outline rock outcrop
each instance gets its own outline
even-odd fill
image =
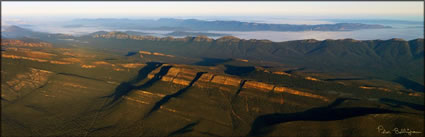
[[[228,86],[236,88],[240,86],[242,79],[236,77],[225,75],[221,75],[210,73],[204,73],[198,80],[198,81],[194,83],[194,86],[200,88],[218,88],[225,91],[232,91]],[[330,100],[323,96],[307,92],[297,90],[289,88],[266,83],[262,82],[254,81],[246,81],[242,86],[243,89],[257,90],[258,91],[266,92],[285,93],[300,96],[317,99],[318,99],[326,102]],[[160,79],[162,81],[180,85],[187,86],[196,75],[197,71],[189,68],[171,67],[167,74]],[[158,68],[150,73],[148,76],[149,79],[151,79],[159,72],[160,68]]]
[[[246,82],[245,83],[244,88],[252,88],[257,89],[263,91],[272,91],[274,87],[274,85],[270,84],[263,83],[263,82],[252,81],[248,81]]]
[[[52,44],[44,42],[26,42],[19,40],[10,40],[6,39],[8,40],[2,40],[1,42],[1,46],[7,46],[24,47],[36,47],[51,48],[52,46]]]
[[[285,72],[277,71],[275,72],[271,72],[274,74],[283,75],[287,76],[291,76],[291,74]]]
[[[12,55],[3,53],[2,56],[2,58],[6,58],[17,59],[21,59],[34,61],[41,62],[48,62],[48,60],[35,58],[20,56]]]
[[[39,87],[47,83],[48,79],[48,77],[52,75],[54,73],[49,71],[39,69],[31,68],[30,68],[29,72],[21,74],[17,74],[16,77],[11,80],[4,82],[7,84],[3,85],[2,83],[2,87],[5,86],[7,90],[3,90],[1,96],[6,99],[10,101],[16,99],[24,94],[24,93],[20,92],[25,89],[34,89]]]
[[[97,66],[93,65],[87,65],[83,64],[82,63],[81,68],[95,68]]]
[[[125,68],[138,68],[144,66],[145,66],[145,64],[135,63],[128,63],[126,64],[118,64],[121,66]]]
[[[173,55],[168,55],[163,53],[155,52],[144,51],[140,50],[139,53],[140,54],[141,54],[140,58],[141,56],[143,59],[143,55],[152,55],[159,56],[172,57],[176,57]]]
[[[308,76],[304,78],[307,80],[316,81],[321,81],[319,79],[312,77]]]

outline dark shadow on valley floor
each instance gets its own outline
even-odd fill
[[[129,52],[124,56],[132,56],[137,54],[139,52]]]
[[[194,63],[194,65],[205,66],[215,66],[219,64],[225,63],[234,60],[232,59],[226,59],[210,58],[203,58],[203,60],[198,62]]]
[[[290,74],[296,71],[299,71],[307,69],[303,67],[304,68],[300,68],[283,71],[286,73],[289,73]]]
[[[398,113],[403,113],[401,112],[378,108],[357,107],[343,108],[334,108],[347,100],[354,100],[350,98],[341,98],[336,100],[329,105],[324,107],[313,108],[302,112],[288,113],[277,113],[262,115],[257,117],[254,121],[251,127],[251,131],[249,132],[248,136],[263,136],[272,131],[272,126],[278,124],[283,124],[288,122],[299,121],[330,121],[339,120],[371,114],[375,114]]]
[[[239,76],[243,76],[248,74],[254,71],[255,71],[255,67],[251,66],[246,66],[248,67],[243,66],[239,66],[225,65],[226,69],[224,72],[227,74]]]
[[[414,81],[408,79],[404,77],[399,77],[394,80],[392,81],[398,83],[402,85],[407,89],[415,90],[416,91],[423,92],[425,91],[424,87],[425,89],[424,85],[422,85]]]
[[[164,73],[166,74],[171,66],[162,67],[160,72],[159,73],[155,75],[155,77],[151,79],[151,80],[140,86],[135,86],[133,85],[141,81],[147,77],[149,73],[150,73],[157,68],[163,65],[161,64],[163,63],[153,62],[148,62],[146,66],[140,69],[137,76],[133,79],[127,82],[123,82],[115,88],[115,90],[111,95],[105,96],[108,97],[112,97],[112,101],[111,101],[106,105],[104,107],[110,106],[111,105],[123,96],[128,94],[133,90],[137,89],[144,88],[151,86],[154,81],[158,80],[158,76],[156,75]]]
[[[172,136],[179,135],[189,132],[193,131],[193,127],[197,125],[198,123],[199,125],[199,121],[197,121],[192,123],[191,123],[185,126],[184,127],[170,133],[168,136]]]
[[[392,99],[384,98],[380,98],[379,101],[384,103],[388,105],[393,107],[397,107],[406,106],[419,111],[423,111],[425,110],[425,106],[423,105],[417,104],[406,102],[396,100]]]

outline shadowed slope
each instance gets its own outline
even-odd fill
[[[207,72],[198,72],[193,80],[191,81],[189,85],[182,89],[181,89],[175,93],[170,95],[167,95],[157,102],[155,104],[151,110],[149,111],[145,117],[145,118],[149,116],[152,113],[157,110],[164,104],[168,102],[171,98],[180,96],[182,94],[188,90],[190,88],[191,88],[194,83],[205,73]]]
[[[199,125],[199,121],[198,121],[191,123],[187,125],[182,128],[170,133],[168,136],[171,136],[178,135],[193,131],[193,127],[197,125],[198,123]]]
[[[393,81],[398,83],[402,85],[407,89],[416,90],[414,91],[424,92],[425,90],[424,86],[414,81],[408,79],[404,77],[398,77],[397,79],[393,80]]]
[[[423,105],[411,103],[400,101],[392,99],[386,98],[382,98],[378,100],[384,103],[393,107],[395,107],[406,106],[419,111],[425,111],[425,106]]]
[[[219,64],[225,63],[233,60],[231,59],[226,59],[210,58],[203,58],[203,60],[198,62],[194,63],[194,65],[205,66],[215,66]]]
[[[167,74],[169,70],[172,66],[166,66],[162,67],[158,73],[154,75],[155,76],[144,84],[135,88],[139,89],[145,89],[150,87],[156,82],[160,80],[161,78]]]
[[[153,62],[149,62],[146,66],[139,70],[137,77],[127,82],[123,82],[115,88],[115,91],[110,95],[105,97],[113,97],[112,101],[110,102],[106,105],[103,107],[106,107],[112,104],[122,97],[122,96],[126,95],[133,90],[136,89],[143,87],[147,84],[151,85],[154,82],[151,82],[152,80],[149,81],[145,84],[141,86],[136,86],[132,85],[135,84],[146,78],[148,74],[152,72],[154,70],[162,65],[161,63]],[[155,77],[157,77],[156,74]]]
[[[383,109],[377,108],[356,107],[346,108],[333,108],[337,106],[342,103],[349,98],[343,98],[336,100],[328,106],[324,107],[313,108],[302,112],[290,113],[285,114],[283,113],[268,114],[257,117],[252,124],[250,133],[247,135],[252,136],[259,136],[268,133],[267,128],[277,124],[281,124],[294,121],[330,121],[339,120],[371,114],[399,113],[401,112]]]

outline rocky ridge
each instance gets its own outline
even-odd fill
[[[200,88],[220,88],[224,90],[230,91],[230,88],[226,88],[226,86],[230,86],[234,88],[239,87],[243,79],[226,75],[215,74],[211,73],[207,73],[202,75],[199,80],[193,85]],[[242,88],[258,90],[258,91],[269,92],[269,91],[279,93],[286,93],[306,97],[318,99],[326,102],[330,100],[326,98],[326,97],[312,93],[297,90],[285,87],[277,86],[274,85],[256,81],[247,81],[243,84]],[[189,69],[172,67],[161,79],[161,81],[168,82],[185,86],[189,86],[190,80],[194,78],[197,72],[193,70]],[[148,78],[152,79],[159,72],[160,68],[158,68],[148,75]]]

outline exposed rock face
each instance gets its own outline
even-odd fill
[[[305,79],[315,81],[321,81],[318,79],[313,77],[307,76],[309,77],[305,77]]]
[[[318,40],[314,39],[304,39],[306,40],[302,40],[302,42],[309,43],[313,43],[320,42]]]
[[[190,83],[190,81],[182,79],[176,78],[171,81],[175,84],[183,85],[184,86],[188,86]]]
[[[166,75],[161,79],[163,81],[172,82],[172,83],[186,86],[190,84],[191,79],[193,79],[195,77],[196,73],[189,70],[187,70],[183,68],[173,68],[175,67],[171,68],[170,69]]]
[[[173,57],[175,56],[172,55],[167,55],[162,53],[154,52],[153,55],[160,56]]]
[[[248,42],[258,44],[267,44],[274,43],[272,41],[268,40],[262,40],[252,39],[248,39],[250,40],[245,40],[245,42]]]
[[[211,42],[214,40],[204,35],[200,35],[196,37],[193,39],[193,41],[198,42]]]
[[[136,68],[140,67],[145,66],[145,64],[135,63],[129,63],[127,64],[118,64],[121,66],[125,68]]]
[[[2,91],[2,98],[4,98],[10,101],[15,99],[19,97],[21,95],[20,91],[27,88],[32,89],[39,87],[43,85],[48,82],[48,77],[53,74],[53,72],[37,69],[31,68],[29,72],[22,74],[17,74],[15,78],[9,81],[6,81],[6,85],[1,85],[3,86],[7,86],[11,90],[6,90]]]
[[[8,46],[25,47],[41,47],[50,48],[53,46],[49,43],[41,42],[26,42],[19,40],[2,40],[1,42],[1,46]]]
[[[60,59],[63,61],[55,60],[50,60],[53,58],[58,56],[55,54],[44,52],[38,51],[34,51],[30,49],[26,48],[18,48],[10,47],[6,49],[8,49],[12,50],[11,52],[7,51],[6,51],[2,54],[2,58],[19,59],[34,61],[39,62],[44,62],[54,64],[72,64],[78,62],[80,62],[80,60],[75,58],[66,58]]]
[[[390,92],[392,91],[386,88],[378,87],[365,86],[361,86],[358,88],[366,89],[375,90],[375,89],[388,92]]]
[[[210,73],[205,73],[207,74],[203,74],[198,80],[198,81],[205,82],[210,82],[214,76],[214,74]]]
[[[64,58],[61,60],[74,63],[81,63],[82,62],[81,59],[75,58]]]
[[[423,98],[424,94],[423,93],[415,92],[414,93],[410,93],[407,95],[412,96],[418,96],[418,97],[422,96]]]
[[[224,36],[222,37],[218,39],[217,38],[217,42],[230,42],[228,41],[233,42],[238,42],[242,40],[238,38],[233,36]]]
[[[166,55],[161,53],[155,52],[154,51],[153,55],[161,56],[165,56]]]
[[[328,102],[326,101],[330,101],[327,98],[322,96],[313,94],[311,93],[299,91],[292,89],[284,87],[275,87],[274,90],[276,92],[282,92],[291,94],[301,96],[314,98],[322,100]]]
[[[236,59],[237,61],[248,62],[248,60],[244,59]]]
[[[51,58],[53,56],[57,56],[54,54],[44,52],[36,51],[23,51],[24,54],[29,57],[38,58]]]
[[[70,62],[56,61],[49,61],[50,63],[55,64],[73,64]]]
[[[169,55],[157,52],[153,52],[145,51],[140,50],[139,53],[139,55],[140,53],[142,58],[143,58],[143,54],[146,55],[150,55],[161,56],[172,57],[176,57],[173,55]]]
[[[81,68],[95,68],[97,66],[93,65],[87,65],[83,64],[82,63]]]
[[[291,76],[291,74],[285,72],[281,72],[277,71],[278,72],[271,72],[274,74],[282,75]]]
[[[98,61],[91,63],[97,65],[103,65],[114,66],[116,65],[103,61]]]
[[[239,86],[241,80],[237,78],[233,78],[228,76],[224,76],[216,75],[218,76],[214,76],[214,78],[210,81],[213,83],[218,84],[231,86],[235,86],[235,87]]]
[[[124,71],[124,69],[119,68],[115,68],[112,70],[117,71]]]
[[[22,59],[34,61],[41,62],[48,62],[48,60],[42,59],[33,58],[29,57],[19,56],[7,54],[3,53],[2,56],[2,58],[6,58],[17,59]]]
[[[152,53],[148,51],[144,51],[140,50],[139,53],[142,54],[151,55]]]
[[[67,83],[63,83],[63,86],[75,88],[80,88],[85,89],[89,87],[87,87],[76,83],[72,83],[66,82]]]
[[[224,75],[218,75],[211,73],[207,73],[202,75],[194,85],[199,88],[218,88],[224,91],[231,91],[231,89],[225,86],[237,87],[241,86],[241,79],[235,77]],[[246,81],[241,88],[247,89],[251,89],[260,91],[264,92],[268,92],[270,91],[278,93],[286,93],[306,97],[318,99],[326,102],[329,101],[326,97],[307,92],[300,91],[286,87],[276,86],[272,84],[268,84],[263,82],[253,81]],[[172,67],[165,76],[162,77],[161,81],[169,82],[180,85],[187,86],[189,85],[191,81],[196,75],[197,71],[190,69],[186,68]],[[153,79],[154,75],[158,73],[160,68],[158,68],[150,73],[148,76],[149,79]]]
[[[95,38],[109,38],[124,39],[129,39],[129,35],[125,34],[126,33],[119,32],[113,31],[115,32],[110,32],[106,34],[100,35],[99,34],[92,36]]]
[[[51,60],[58,57],[58,55],[56,54],[46,52],[38,51],[34,51],[34,49],[24,48],[7,47],[8,50],[3,52],[2,57],[2,58],[19,59],[41,62],[53,64],[58,64],[62,65],[69,64],[83,63],[82,59],[73,57],[67,57],[56,60]],[[102,61],[97,61],[99,62],[94,62],[95,65],[110,65],[114,66],[114,64],[110,64],[106,62]],[[74,54],[70,52],[65,52],[64,55],[68,55],[72,56],[77,55],[87,57],[89,56],[79,53],[81,54]],[[93,65],[89,66],[85,65],[82,65],[83,68],[93,68]]]
[[[244,86],[244,88],[252,88],[259,89],[263,91],[269,91],[273,90],[274,86],[274,85],[264,83],[260,82],[252,81],[247,81]]]
[[[133,35],[129,35],[125,33],[121,32],[119,32],[113,31],[115,32],[110,32],[106,34],[98,34],[91,36],[94,38],[104,38],[108,39],[112,38],[117,39],[125,39],[142,40],[153,40],[158,41],[163,39],[166,40],[171,40],[173,39],[162,38],[151,36],[143,36]]]
[[[90,55],[81,53],[69,52],[63,52],[63,55],[71,56],[75,57],[84,58],[93,58],[97,56],[95,55]]]

